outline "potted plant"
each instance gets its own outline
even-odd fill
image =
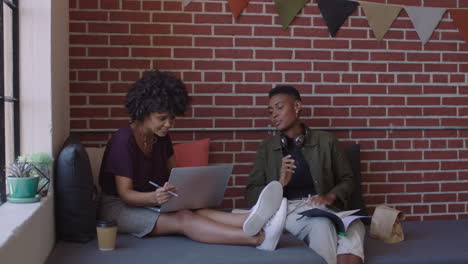
[[[6,168],[7,176],[7,183],[10,193],[8,197],[8,202],[19,203],[26,203],[35,202],[40,200],[40,195],[37,195],[37,189],[39,181],[39,177],[31,174],[34,167],[29,163],[23,162],[13,162]]]
[[[20,156],[17,159],[18,162],[27,163],[31,164],[32,166],[31,174],[39,177],[38,192],[41,191],[41,195],[44,196],[47,194],[49,181],[50,181],[50,167],[53,161],[52,156],[46,153],[42,152],[34,152],[36,153],[31,153]]]

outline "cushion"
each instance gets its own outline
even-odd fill
[[[354,175],[354,182],[355,184],[348,206],[349,209],[362,209],[361,212],[362,215],[368,215],[367,209],[364,202],[362,198],[361,185],[360,162],[360,144],[355,144],[344,149],[346,155],[350,163],[350,165]]]
[[[55,200],[57,233],[59,239],[78,242],[86,242],[92,239],[95,234],[96,212],[95,190],[90,162],[86,151],[83,145],[75,137],[69,137],[66,141],[56,161],[55,185]]]
[[[100,191],[99,180],[99,176],[101,164],[105,149],[105,147],[87,147],[86,150],[87,153],[90,161],[92,175],[93,177],[93,182],[99,193],[101,190]]]
[[[205,137],[205,139],[177,144],[173,146],[177,165],[177,167],[183,167],[204,166],[208,166],[209,146],[210,139]]]

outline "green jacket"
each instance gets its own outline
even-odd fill
[[[336,138],[329,133],[322,131],[316,131],[308,129],[302,149],[303,154],[308,163],[315,187],[317,193],[321,195],[331,192],[338,196],[333,205],[334,209],[345,210],[353,188],[353,173],[346,157]],[[264,140],[257,151],[255,163],[253,168],[249,175],[249,180],[247,185],[245,198],[249,206],[253,206],[256,202],[260,193],[269,182],[279,179],[281,165],[282,153],[279,134]]]

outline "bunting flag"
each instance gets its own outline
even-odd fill
[[[454,23],[458,28],[466,43],[468,43],[468,10],[464,9],[450,9],[449,11]]]
[[[377,40],[381,40],[385,34],[388,30],[390,26],[402,10],[402,6],[397,6],[389,5],[374,3],[364,2],[360,1],[359,4],[363,9],[366,16],[369,24],[375,35]]]
[[[309,0],[275,0],[275,5],[279,14],[281,25],[282,23],[283,29],[287,29],[289,25]]]
[[[446,10],[445,8],[435,8],[413,7],[404,7],[409,16],[422,43],[425,44],[429,39],[433,33],[433,32],[439,23],[442,17]]]
[[[360,3],[352,1],[344,0],[317,0],[318,6],[323,17],[326,23],[330,33],[333,38],[341,26],[347,18],[355,9]]]
[[[243,10],[246,6],[247,7],[249,0],[229,0],[228,3],[230,7],[232,13],[234,17],[234,18],[238,18],[240,14]]]
[[[183,7],[185,8],[192,0],[182,0]]]

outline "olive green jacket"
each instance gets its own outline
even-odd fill
[[[347,203],[350,198],[353,187],[353,173],[346,156],[335,137],[329,133],[322,131],[315,131],[308,128],[302,150],[305,159],[307,160],[314,183],[316,192],[321,195],[331,192],[335,194],[337,198],[332,206],[341,211],[347,208]],[[264,140],[257,151],[255,163],[253,168],[249,175],[249,180],[246,189],[246,193],[245,197],[249,206],[253,206],[256,202],[260,193],[268,183],[275,180],[279,180],[282,155],[280,140],[280,135],[277,134]]]

